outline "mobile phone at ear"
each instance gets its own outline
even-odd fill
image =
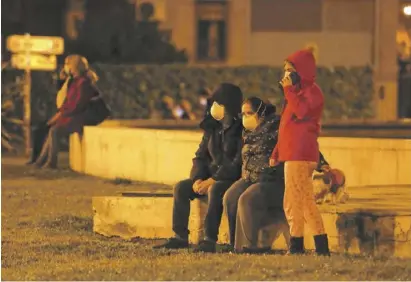
[[[301,79],[301,78],[297,72],[291,72],[289,76],[291,80],[292,84],[292,85],[296,85],[296,84],[300,83]]]

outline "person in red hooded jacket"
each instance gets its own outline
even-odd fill
[[[302,50],[294,53],[287,58],[284,65],[285,74],[280,83],[284,91],[285,101],[280,123],[277,144],[273,151],[269,165],[274,166],[284,161],[285,192],[284,199],[284,209],[290,228],[291,239],[289,254],[304,254],[304,226],[306,222],[314,235],[316,254],[321,255],[330,255],[328,241],[321,215],[315,203],[313,191],[312,174],[319,162],[319,146],[317,141],[320,131],[320,126],[324,103],[322,91],[315,82],[316,74],[316,65],[314,56],[310,50]]]

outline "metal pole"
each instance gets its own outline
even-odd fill
[[[26,155],[30,155],[31,151],[31,80],[30,57],[30,45],[29,47],[30,34],[26,34],[26,44],[25,48],[26,62],[25,74],[24,95],[24,127],[25,145],[26,149],[25,151]]]

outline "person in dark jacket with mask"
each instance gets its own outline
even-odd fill
[[[224,197],[224,206],[228,216],[230,237],[230,243],[234,248],[236,252],[253,253],[268,251],[271,247],[260,249],[257,248],[258,235],[260,229],[265,225],[276,222],[283,222],[284,226],[288,226],[283,209],[284,187],[284,166],[280,165],[273,167],[269,167],[269,160],[271,153],[277,142],[277,131],[279,127],[280,119],[276,114],[276,109],[273,105],[266,103],[258,97],[252,97],[245,100],[242,106],[242,120],[245,130],[243,136],[242,161],[242,171],[241,178],[237,181],[229,188]],[[321,167],[328,165],[320,152],[320,166],[316,169],[321,170]]]
[[[153,248],[177,249],[189,247],[188,238],[189,234],[188,225],[190,209],[190,200],[208,195],[208,210],[205,219],[205,237],[194,251],[203,252],[215,252],[219,228],[223,211],[223,197],[227,189],[241,176],[241,161],[242,135],[243,126],[239,117],[243,96],[239,86],[227,83],[222,83],[212,96],[213,102],[209,115],[205,117],[200,126],[204,131],[202,140],[193,160],[193,165],[189,179],[183,180],[177,183],[174,188],[173,221],[173,229],[175,236],[162,245]]]

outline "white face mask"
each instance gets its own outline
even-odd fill
[[[219,103],[214,102],[210,110],[210,113],[213,118],[219,121],[221,121],[224,117],[225,110],[224,106],[217,104]]]
[[[242,120],[243,126],[244,128],[248,130],[253,131],[257,128],[258,124],[258,120],[256,115],[252,115],[250,116],[243,116]]]

